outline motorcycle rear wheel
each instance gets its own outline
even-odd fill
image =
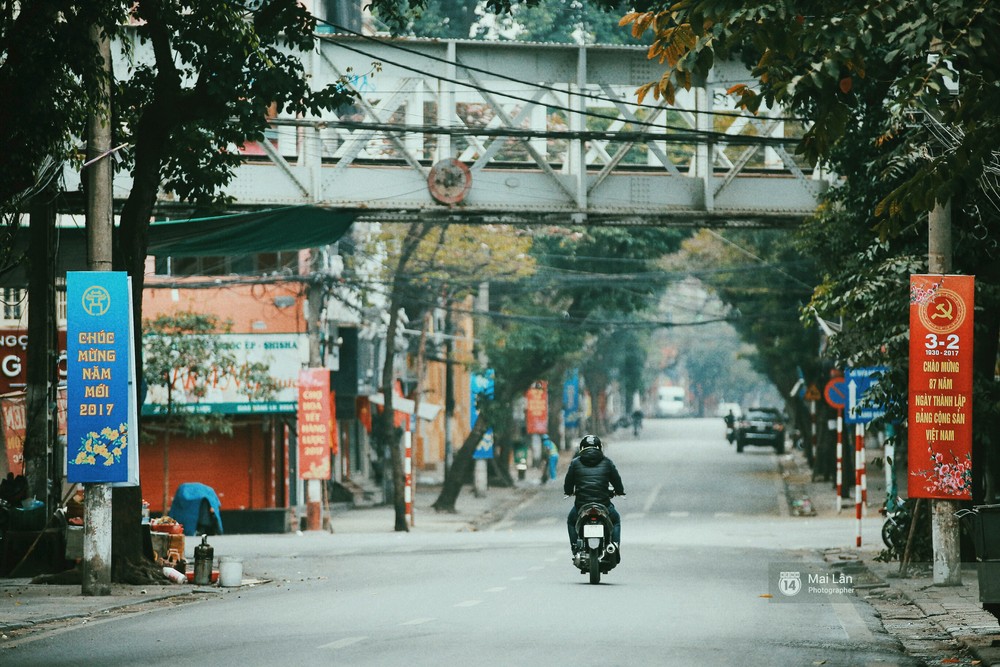
[[[592,551],[590,554],[589,565],[589,576],[590,584],[599,584],[601,575],[600,568],[600,561],[597,553]]]

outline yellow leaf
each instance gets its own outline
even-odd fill
[[[747,87],[746,84],[736,84],[727,89],[726,94],[729,95],[738,94],[742,95]]]
[[[773,598],[773,595],[769,594],[762,594],[758,596],[761,598],[766,598],[768,599]]]
[[[619,27],[623,27],[627,24],[631,23],[639,16],[639,12],[629,12],[620,19],[619,23]]]

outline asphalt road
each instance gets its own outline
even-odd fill
[[[379,533],[337,536],[316,535],[294,542],[295,553],[268,553],[263,539],[254,563],[278,578],[274,583],[191,604],[120,615],[34,636],[3,655],[13,665],[360,665],[910,665],[865,603],[851,596],[838,603],[785,602],[768,596],[774,564],[816,562],[819,548],[850,544],[852,524],[788,517],[775,455],[764,448],[749,448],[740,455],[724,440],[722,419],[648,420],[639,439],[624,431],[609,439],[607,451],[622,473],[628,496],[615,502],[623,516],[623,563],[594,586],[571,566],[564,519],[570,502],[563,498],[561,483],[550,484],[487,531],[460,533]]]

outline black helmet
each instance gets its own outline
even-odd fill
[[[598,436],[594,435],[587,435],[582,438],[579,444],[580,450],[590,447],[595,447],[599,449],[603,449],[602,441]]]

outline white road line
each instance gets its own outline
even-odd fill
[[[556,557],[551,557],[544,560],[547,562],[555,562],[559,559]]]
[[[861,617],[853,603],[849,602],[843,603],[834,603],[830,605],[838,621],[845,632],[849,640],[854,641],[871,641],[874,637],[865,620]]]
[[[430,622],[436,619],[429,617],[424,617],[422,618],[417,618],[401,623],[400,622],[400,626],[409,626],[418,625]]]
[[[352,645],[367,639],[366,635],[357,637],[350,637],[344,638],[319,646],[318,649],[341,649]]]
[[[540,566],[536,565],[529,568],[528,569],[529,572],[540,571],[544,569],[544,566]]]
[[[674,518],[684,518],[690,516],[690,512],[686,511],[670,511],[668,514],[669,517]]]
[[[559,520],[555,517],[546,517],[539,520],[535,524],[541,526],[546,525],[550,525],[554,524]]]
[[[731,512],[717,512],[712,515],[716,518],[727,518],[735,516],[735,514]]]
[[[637,512],[635,513],[631,513],[623,515],[623,519],[630,520],[639,520],[645,518],[646,514],[645,512]]]
[[[471,607],[476,605],[481,604],[482,600],[468,600],[453,605],[456,607]]]
[[[497,587],[493,587],[485,590],[484,592],[491,593],[497,593],[506,590],[506,587],[503,587],[499,586]]]
[[[643,506],[643,512],[649,512],[654,504],[656,499],[663,487],[663,483],[661,483],[652,490],[646,500]]]

